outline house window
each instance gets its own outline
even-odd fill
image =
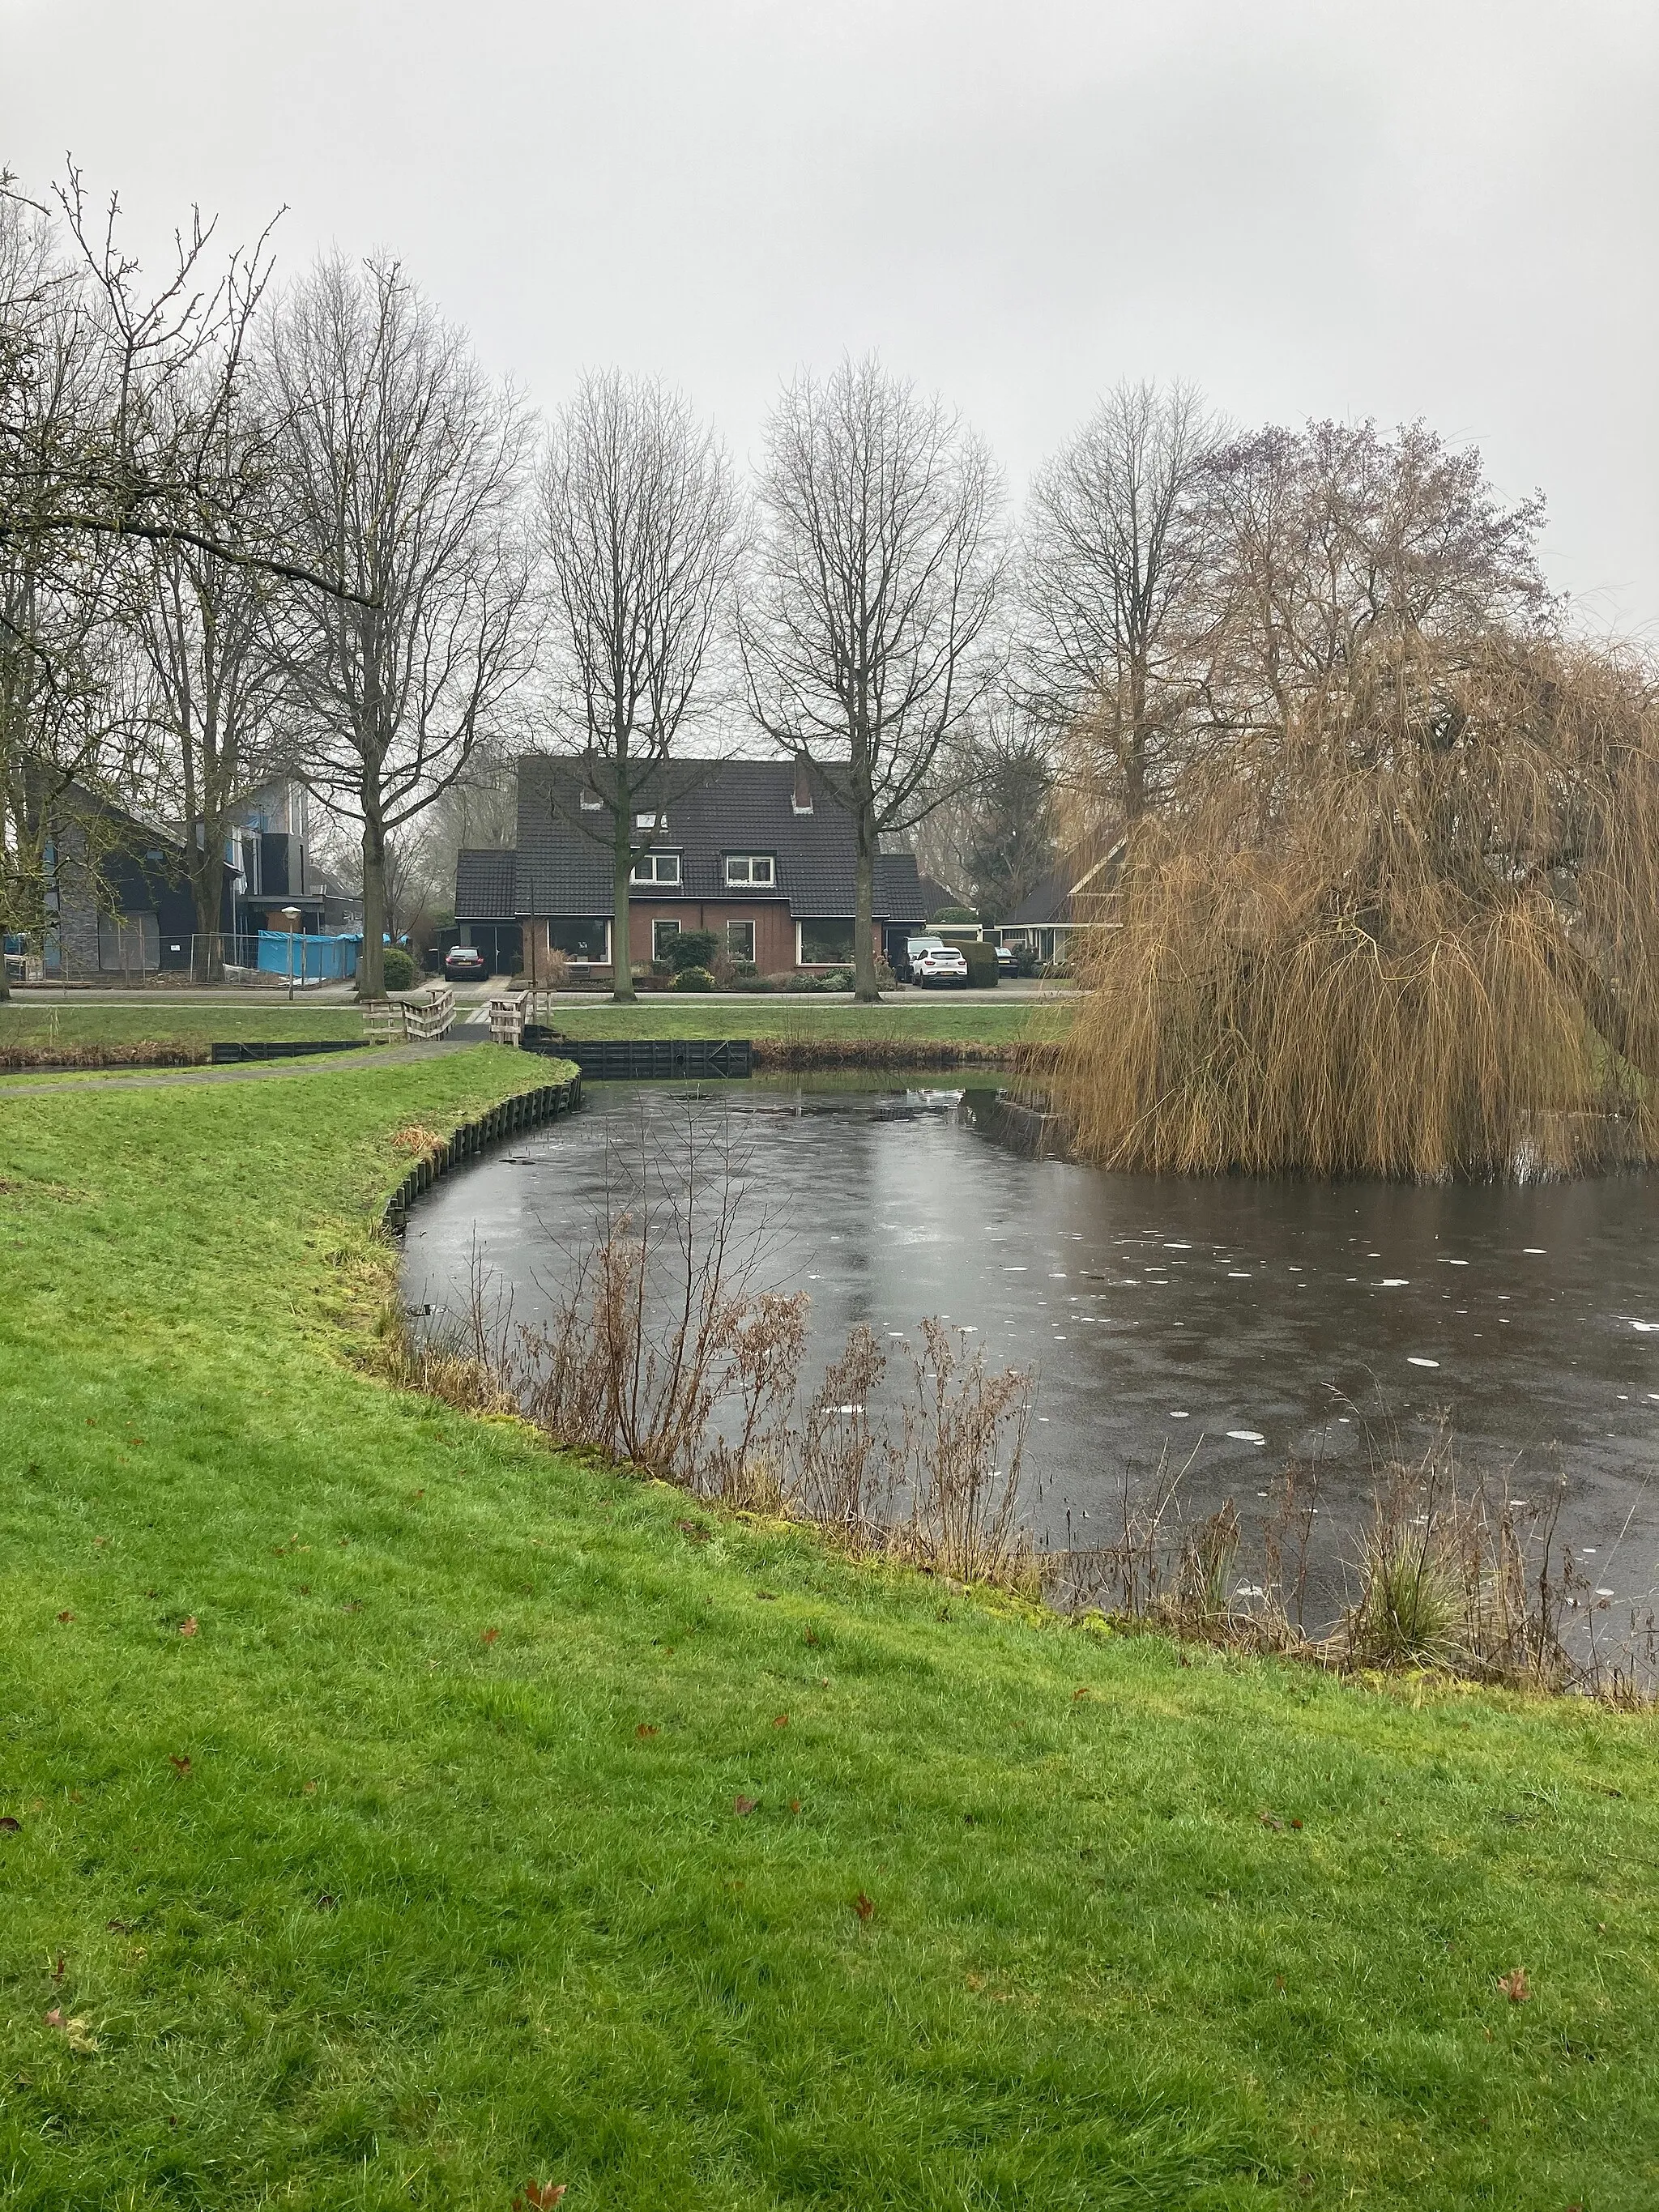
[[[603,811],[603,802],[597,792],[585,787],[580,789],[579,801],[580,811]]]
[[[572,962],[603,963],[609,960],[610,922],[604,917],[559,918],[550,920],[546,927],[549,951],[562,952]]]
[[[634,824],[636,830],[661,834],[666,832],[667,826],[665,816],[654,811],[636,812],[634,817]]]
[[[726,926],[726,944],[728,957],[734,961],[753,964],[755,960],[756,926],[751,921],[728,921]]]
[[[681,856],[678,853],[661,852],[647,852],[636,855],[631,875],[633,884],[678,887],[681,881]]]
[[[850,918],[807,921],[799,923],[799,961],[801,965],[837,965],[851,963],[854,955],[854,921]]]
[[[731,886],[771,887],[775,881],[775,861],[771,854],[735,854],[726,856],[725,863],[725,882]]]
[[[669,942],[681,933],[683,924],[677,919],[659,918],[652,921],[652,956],[653,960],[660,960],[667,958]]]

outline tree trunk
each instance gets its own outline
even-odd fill
[[[856,819],[855,911],[854,921],[854,963],[855,1000],[861,1004],[878,1001],[873,943],[873,885],[875,857],[878,841],[873,807],[866,803],[858,806]]]
[[[363,938],[357,967],[356,995],[360,1000],[378,999],[385,995],[383,945],[386,912],[385,837],[379,823],[365,817],[362,836],[362,872]]]
[[[192,981],[205,984],[222,982],[225,975],[222,935],[222,868],[210,842],[201,854],[191,848],[190,870],[196,923],[191,965]],[[197,863],[204,860],[213,862],[211,870]]]
[[[629,915],[631,864],[631,796],[624,762],[618,762],[616,782],[616,809],[613,825],[613,908],[611,928],[611,962],[613,971],[613,1001],[633,1004],[636,996],[632,981]]]

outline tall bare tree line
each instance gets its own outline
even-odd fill
[[[1433,721],[1455,669],[1562,623],[1536,562],[1541,503],[1499,500],[1473,449],[1452,450],[1425,428],[1322,423],[1240,433],[1182,385],[1120,384],[1036,476],[1012,528],[988,451],[945,404],[868,359],[789,382],[773,409],[751,488],[688,402],[655,380],[595,374],[542,428],[393,260],[327,258],[282,291],[270,285],[269,244],[217,256],[211,227],[192,222],[164,279],[149,289],[73,175],[51,209],[0,191],[0,908],[9,929],[43,926],[46,822],[72,783],[144,795],[185,834],[205,939],[228,823],[249,787],[276,771],[299,775],[354,830],[363,860],[365,991],[377,991],[387,882],[488,762],[541,743],[578,756],[612,875],[617,990],[628,994],[628,890],[657,833],[653,804],[712,752],[773,746],[839,788],[856,823],[854,942],[860,992],[876,990],[872,927],[881,850],[929,835],[977,896],[1012,906],[1062,848],[1185,816],[1214,771],[1261,812],[1312,731],[1363,750]]]

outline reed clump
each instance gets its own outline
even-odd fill
[[[1109,1166],[1182,1173],[1297,1171],[1433,1179],[1562,1173],[1659,1158],[1659,718],[1650,672],[1615,655],[1537,639],[1491,641],[1453,667],[1423,644],[1239,744],[1191,763],[1164,812],[1135,826],[1115,882],[1099,896],[1084,1002],[1058,1056],[1053,1092],[1077,1154]]]

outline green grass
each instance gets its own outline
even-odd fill
[[[544,1070],[487,1048],[420,1065],[319,1068],[278,1083],[0,1101],[0,1811],[21,1825],[0,1838],[0,2203],[33,2208],[501,2208],[526,2179],[568,2182],[567,2209],[1346,2207],[1646,2212],[1659,2198],[1659,1764],[1651,1719],[1431,1686],[1350,1686],[1304,1669],[1091,1632],[837,1560],[801,1534],[726,1520],[659,1488],[550,1455],[515,1424],[472,1420],[382,1386],[349,1362],[387,1286],[368,1221],[401,1169],[389,1137],[405,1121],[439,1127]],[[1520,1965],[1534,1995],[1510,2003],[1497,1979]]]
[[[1069,999],[963,1001],[943,994],[925,997],[909,996],[871,1006],[858,1006],[848,998],[757,994],[740,1000],[654,994],[628,1008],[598,1000],[592,1006],[559,1005],[552,1012],[551,1023],[569,1036],[819,1038],[835,1041],[902,1040],[908,1042],[1007,1043],[1062,1035],[1073,1015]]]
[[[180,1005],[169,994],[159,992],[136,995],[133,1005],[88,1004],[28,998],[0,1002],[0,1058],[22,1047],[104,1045],[130,1046],[143,1042],[204,1044],[212,1041],[362,1036],[362,1018],[350,1005],[289,1004],[275,994],[268,1003],[228,1002]]]

